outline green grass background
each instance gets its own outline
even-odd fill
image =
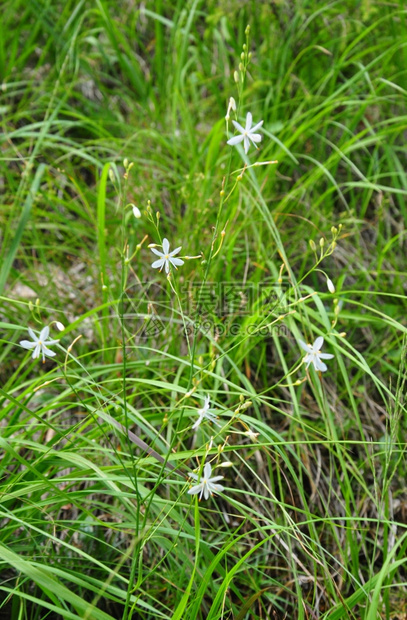
[[[407,533],[405,372],[406,368],[406,260],[407,10],[403,2],[355,1],[257,1],[5,0],[0,21],[0,119],[1,123],[0,386],[0,619],[146,619],[401,620],[407,617],[406,572]],[[202,282],[231,283],[244,296],[248,283],[261,293],[249,313],[210,317],[220,329],[185,339],[181,328],[200,317],[185,288],[197,291]],[[278,160],[278,164],[247,168],[239,182],[244,153],[226,145],[225,116],[229,97],[237,99],[241,122],[248,110],[264,121],[260,151],[251,150],[245,162]],[[206,458],[233,464],[214,473],[224,475],[225,493],[200,503],[187,494],[187,474]],[[18,344],[29,326],[39,330],[54,319],[65,324],[56,361],[36,362]],[[146,245],[160,242],[160,234],[191,257],[173,277],[175,290],[151,265],[153,255]],[[300,368],[299,338],[312,342],[319,334],[325,337],[324,351],[335,355],[323,377]],[[220,416],[221,427],[202,425],[195,435],[190,428],[206,393]],[[140,449],[113,425],[112,418],[130,429],[180,471],[174,471]],[[142,314],[155,312],[170,320],[164,332],[141,338]],[[274,323],[268,336],[221,333],[220,327],[236,322],[244,328]],[[280,273],[288,301],[284,309],[263,310]],[[250,60],[244,84],[235,82],[248,23]],[[317,267],[321,237],[329,249],[333,228],[341,225],[336,248]],[[330,294],[320,268],[335,282],[336,294]],[[144,215],[135,220],[127,203],[136,204]],[[135,163],[125,181],[123,158]],[[316,242],[318,259],[308,243]]]

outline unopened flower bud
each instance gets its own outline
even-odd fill
[[[311,248],[311,250],[315,252],[316,250],[316,246],[315,242],[311,239],[309,240],[309,244]]]
[[[141,213],[138,207],[134,205],[133,205],[132,209],[134,217],[138,219],[141,217]]]
[[[126,157],[123,161],[123,165],[125,169],[127,169],[129,164],[129,162],[127,158]]]
[[[113,169],[110,168],[109,171],[109,177],[112,183],[116,182],[115,181],[115,175]]]
[[[323,247],[325,243],[325,239],[322,237],[319,242],[320,247],[323,248]]]
[[[237,84],[239,81],[239,76],[237,71],[234,71],[234,80]]]
[[[335,292],[335,287],[332,281],[328,278],[327,279],[327,286],[330,293],[334,294]]]
[[[250,25],[247,25],[246,30],[245,28],[245,32],[246,36],[249,35],[250,31]]]
[[[244,51],[243,53],[242,51],[240,58],[241,56],[241,60],[243,61],[245,57]]]
[[[63,332],[65,328],[64,326],[61,322],[57,321],[55,322],[57,323],[55,323],[58,330],[62,332],[62,330]]]
[[[243,435],[245,435],[249,437],[252,441],[255,441],[259,435],[259,433],[256,433],[250,430],[243,433]]]

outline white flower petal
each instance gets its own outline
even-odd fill
[[[213,423],[218,426],[221,426],[217,419],[217,416],[211,412],[207,411],[204,416],[208,421]]]
[[[41,331],[40,333],[39,340],[43,342],[47,340],[49,335],[49,327],[47,326],[45,326]]]
[[[227,141],[227,144],[232,146],[237,144],[241,142],[244,138],[244,135],[241,134],[233,137]]]
[[[165,259],[165,272],[168,274],[170,271],[170,265],[169,260]]]
[[[181,246],[177,248],[172,251],[169,255],[171,257],[175,256],[177,254],[181,251],[182,247],[183,246]]]
[[[245,129],[237,122],[238,121],[232,120],[232,123],[237,130],[241,133],[245,133]]]
[[[316,370],[321,370],[319,371],[323,372],[327,371],[327,368],[326,364],[318,359],[316,359],[314,363],[314,366]]]
[[[308,353],[311,353],[312,351],[312,347],[301,340],[298,340],[298,343],[302,349]]]
[[[251,128],[250,133],[251,135],[255,132],[262,126],[264,121],[262,120],[253,127]]]
[[[248,153],[250,146],[250,142],[248,137],[246,136],[244,136],[244,150],[246,154]]]
[[[38,345],[36,344],[38,343],[26,340],[24,340],[19,342],[19,344],[24,348],[28,350],[35,348]]]
[[[212,493],[220,493],[224,491],[224,487],[223,486],[218,484],[214,484],[210,483],[211,484],[208,484],[209,491]]]
[[[192,487],[188,490],[188,494],[193,495],[198,494],[202,489],[202,484],[198,484],[198,485]]]
[[[35,342],[39,341],[38,340],[38,337],[29,326],[28,331],[29,335],[31,339]]]
[[[207,480],[211,477],[212,469],[210,463],[206,463],[204,467],[203,474],[203,478]]]
[[[304,356],[304,363],[306,363],[306,368],[308,368],[311,362],[314,363],[314,358],[311,354]]]
[[[257,143],[261,142],[262,138],[263,137],[259,134],[249,134],[249,136],[250,140],[254,143]]]
[[[203,493],[206,501],[209,498],[210,492],[207,484],[204,484],[203,489]],[[202,497],[202,494],[201,495]]]
[[[41,344],[46,345],[47,345],[47,346],[59,343],[59,339],[55,339],[57,340],[49,340],[45,341]]]
[[[194,429],[198,428],[201,423],[203,419],[203,416],[201,415],[200,414],[196,422],[193,424],[192,429]]]
[[[168,259],[170,263],[174,265],[175,267],[180,266],[184,264],[184,262],[182,259],[178,258],[173,258],[171,257]]]
[[[36,343],[36,346],[32,356],[32,359],[36,359],[39,358],[40,353],[41,349],[41,345],[38,343]]]
[[[212,482],[217,482],[215,481],[221,480],[225,477],[221,475],[217,476],[215,476],[210,479],[210,484],[212,484]]]
[[[333,354],[319,353],[318,357],[322,359],[331,359],[335,357]]]
[[[158,256],[163,257],[164,257],[164,254],[160,251],[154,248],[150,248],[151,251]]]
[[[43,344],[42,347],[43,356],[45,355],[49,357],[53,357],[56,356],[56,352],[54,352],[49,349]]]
[[[252,114],[249,112],[248,111],[246,118],[246,124],[245,128],[246,132],[249,132],[252,125]]]
[[[168,239],[164,238],[163,241],[162,248],[163,246],[163,251],[164,255],[165,255],[169,254],[169,250],[170,246]]]
[[[324,338],[322,336],[318,337],[317,337],[313,344],[313,350],[317,352],[318,350],[319,352],[322,347],[324,342]]]
[[[161,269],[166,261],[164,258],[161,259],[153,262],[151,266],[153,267],[151,268],[159,268]]]

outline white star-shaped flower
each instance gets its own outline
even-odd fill
[[[24,348],[29,350],[34,349],[32,356],[33,359],[39,358],[41,352],[42,354],[43,362],[45,362],[45,356],[53,357],[57,354],[46,347],[50,345],[56,344],[60,340],[48,340],[49,334],[49,327],[47,326],[41,330],[39,337],[37,336],[31,328],[27,328],[32,341],[26,340],[20,341],[20,345]]]
[[[260,142],[262,138],[261,134],[254,133],[263,125],[263,120],[258,123],[252,128],[252,114],[248,111],[246,118],[246,125],[244,129],[237,121],[232,120],[232,122],[235,127],[241,134],[233,137],[227,141],[227,145],[235,145],[243,141],[244,145],[244,150],[247,155],[250,147],[250,140],[257,149],[256,143]]]
[[[200,501],[203,495],[206,500],[210,497],[208,496],[216,493],[221,493],[225,488],[221,485],[215,483],[225,477],[219,476],[211,477],[212,473],[212,469],[210,463],[206,463],[204,467],[203,472],[199,484],[190,488],[188,491],[188,494],[193,495],[200,494],[199,499]],[[192,472],[190,475],[193,479],[198,480],[198,476]]]
[[[183,260],[179,258],[173,258],[178,254],[182,248],[182,245],[171,252],[169,251],[170,247],[169,241],[164,237],[162,245],[163,252],[158,251],[154,248],[150,248],[153,253],[160,257],[160,259],[152,263],[152,268],[160,268],[160,272],[165,265],[165,270],[168,275],[171,263],[177,270],[177,266],[184,264]]]
[[[210,395],[206,395],[204,402],[204,406],[197,411],[199,417],[192,427],[192,429],[196,429],[201,423],[205,418],[219,426],[221,425],[217,421],[217,416],[210,411]]]
[[[315,370],[323,372],[327,371],[327,367],[325,363],[320,360],[323,359],[331,359],[335,356],[331,354],[324,354],[320,351],[324,342],[324,338],[321,336],[314,341],[313,345],[307,344],[299,339],[299,344],[302,348],[307,354],[304,358],[304,362],[306,362],[307,366],[307,369],[311,362],[314,366]]]

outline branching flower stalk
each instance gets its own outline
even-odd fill
[[[202,263],[205,267],[205,270],[201,286],[198,293],[197,306],[199,307],[202,295],[210,272],[211,264],[215,254],[214,249],[214,243],[218,235],[219,226],[222,212],[225,201],[225,195],[229,181],[231,172],[232,152],[230,152],[226,173],[223,179],[216,219],[213,232],[209,255]],[[244,85],[248,65],[252,56],[249,50],[249,44],[250,26],[248,25],[245,31],[246,39],[241,56],[239,67],[239,73],[235,71],[235,82],[237,86],[238,94],[238,99],[237,104],[233,99],[233,105],[229,107],[236,108],[236,114],[238,114],[242,102]],[[194,329],[193,341],[191,349],[190,360],[191,358],[190,372],[187,391],[191,389],[195,372],[195,368],[194,364],[197,338],[197,334]],[[225,234],[221,239],[221,244],[223,244]],[[228,116],[230,110],[229,108],[226,116]],[[183,410],[180,417],[182,420]]]

